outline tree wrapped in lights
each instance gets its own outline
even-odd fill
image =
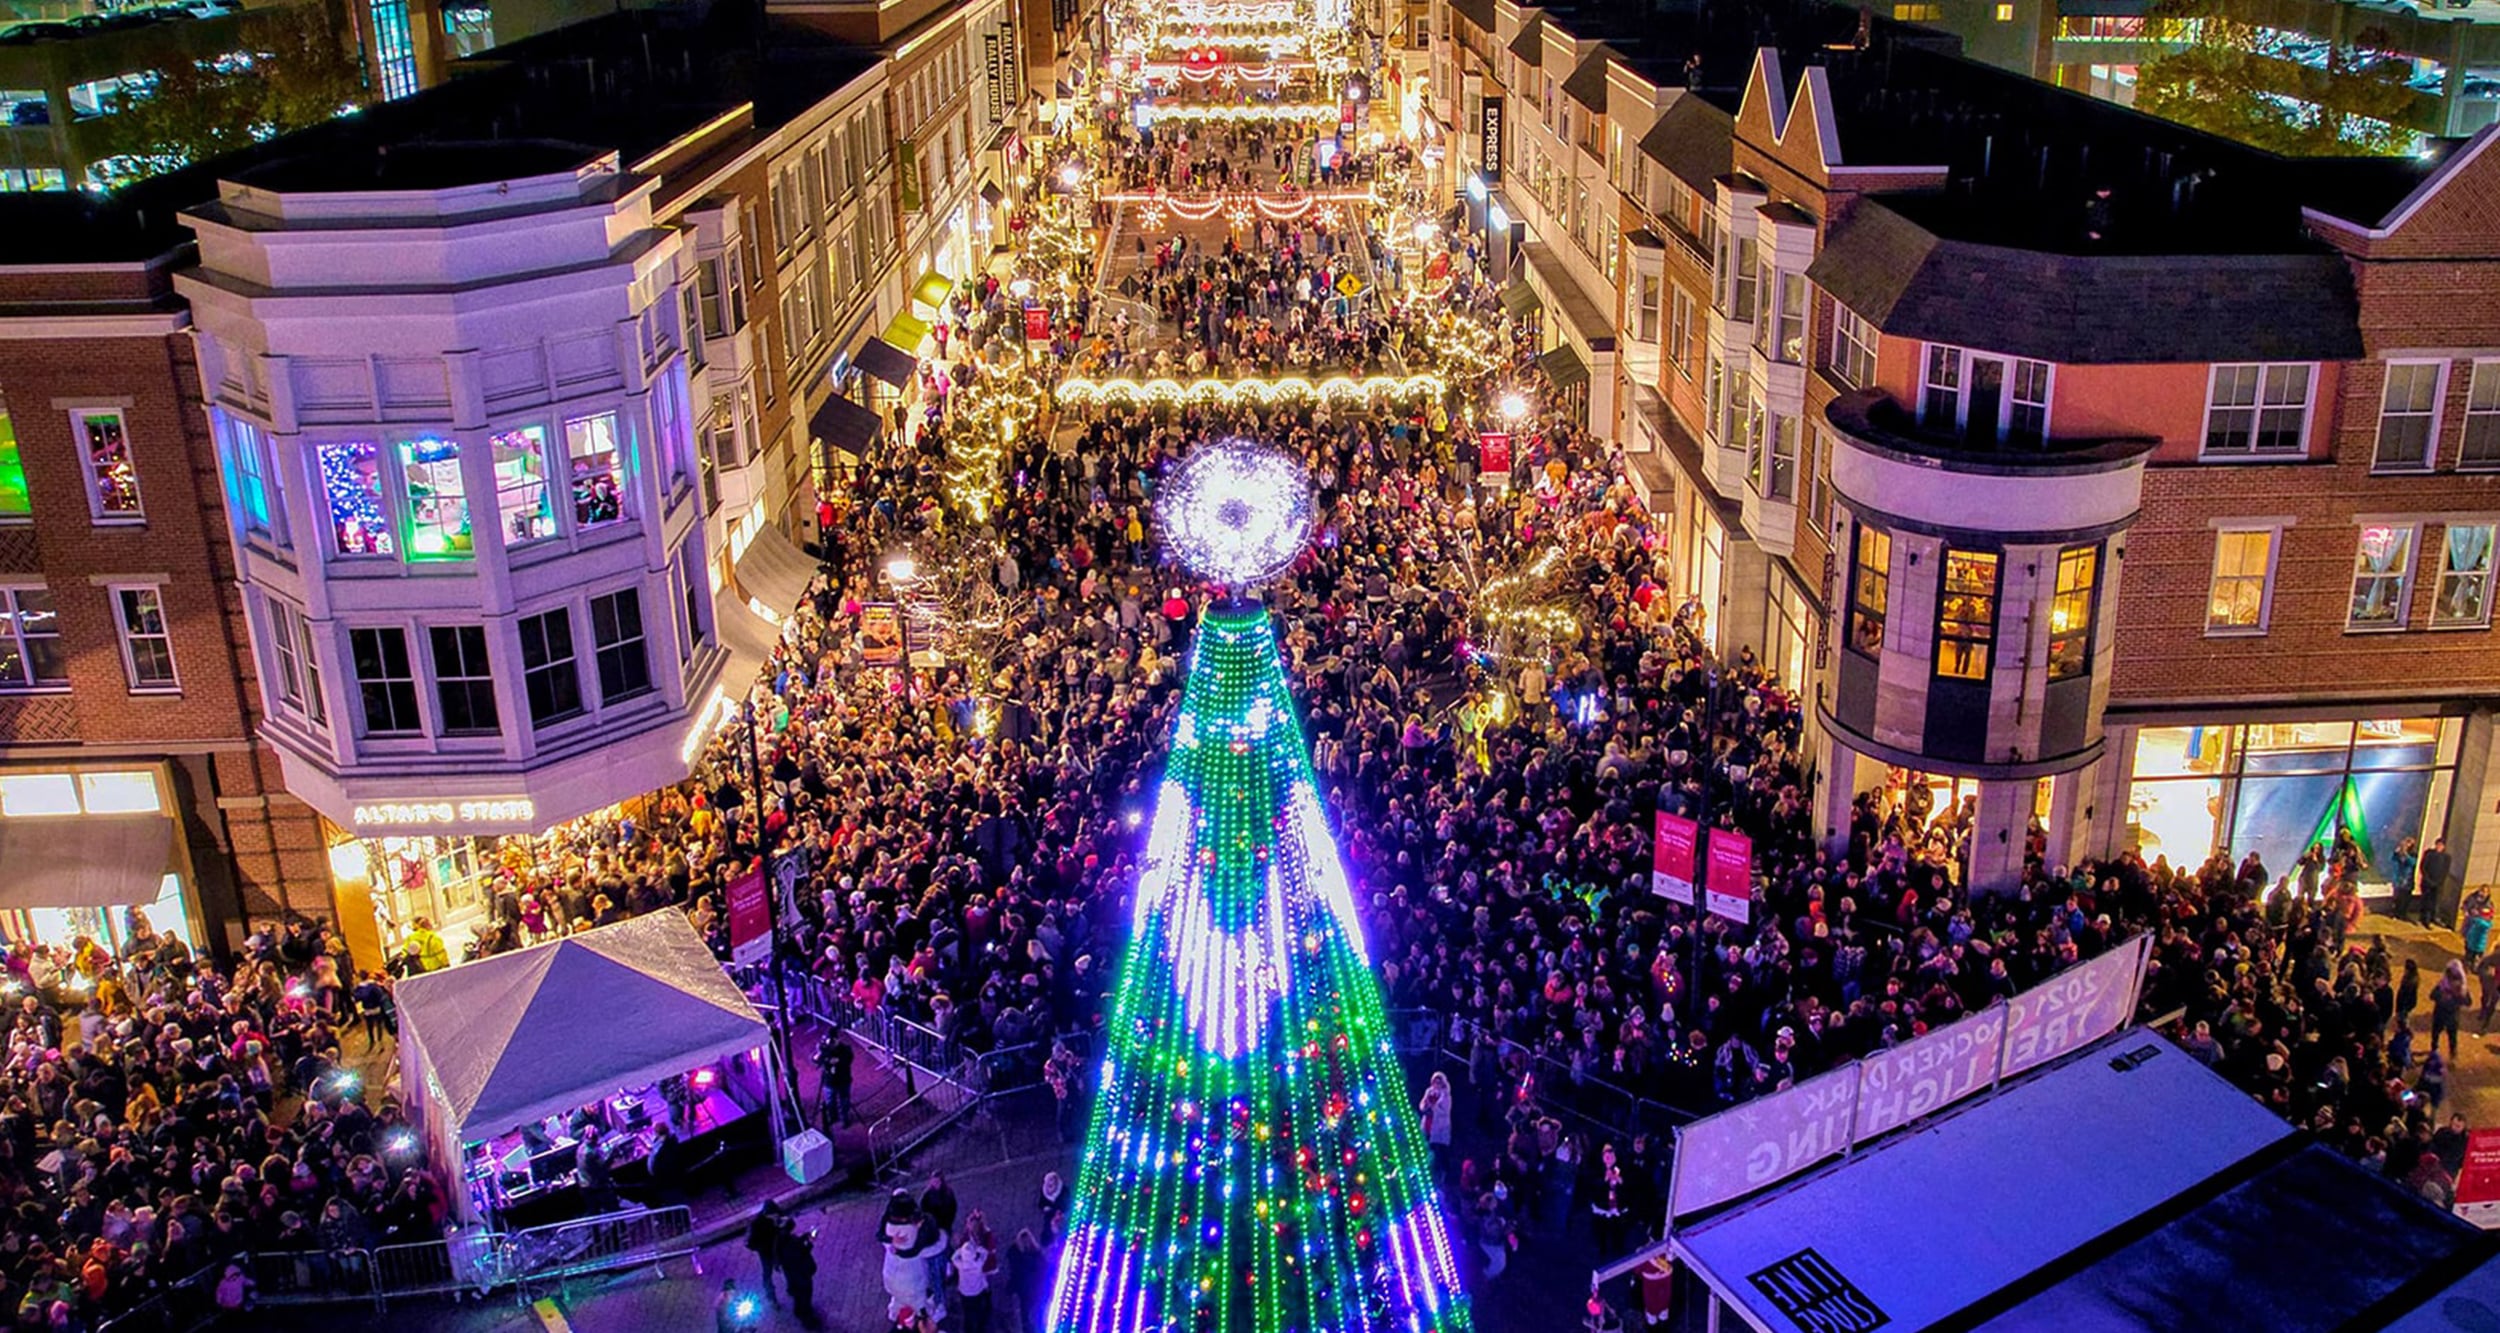
[[[1101,1088],[1048,1322],[1053,1333],[1465,1333],[1473,1327],[1418,1121],[1407,1095],[1345,870],[1325,821],[1267,611],[1239,592],[1209,606],[1199,630],[1154,815],[1101,1070]],[[1236,442],[1204,448],[1168,481],[1156,513],[1165,544],[1200,574],[1238,590],[1282,573],[1306,543],[1314,516],[1308,482],[1284,456]]]

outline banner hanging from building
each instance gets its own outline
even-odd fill
[[[1695,821],[1662,810],[1657,813],[1651,879],[1651,892],[1670,901],[1690,906],[1695,902],[1696,867],[1699,827]]]
[[[918,213],[923,207],[921,171],[916,146],[907,139],[897,146],[897,179],[901,210],[908,213]]]
[[[1479,478],[1488,486],[1506,486],[1513,464],[1512,437],[1506,432],[1483,432],[1477,436]]]
[[[1752,843],[1747,835],[1728,830],[1712,829],[1708,838],[1706,880],[1706,908],[1710,913],[1741,922],[1749,921],[1752,895]]]
[[[1487,185],[1498,184],[1502,176],[1504,132],[1504,98],[1500,96],[1487,96],[1482,99],[1479,115],[1479,173]]]

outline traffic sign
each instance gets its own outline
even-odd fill
[[[1339,276],[1334,285],[1336,291],[1342,296],[1350,298],[1360,295],[1365,288],[1363,280],[1351,271]]]

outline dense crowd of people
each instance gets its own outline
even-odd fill
[[[0,1233],[0,1268],[16,1330],[81,1333],[181,1282],[199,1286],[193,1304],[239,1308],[251,1294],[245,1252],[358,1250],[439,1237],[445,1210],[441,1188],[396,1112],[369,1094],[344,1052],[371,1052],[390,1021],[386,979],[354,975],[338,937],[301,919],[251,935],[233,969],[216,968],[177,934],[158,931],[140,909],[117,909],[119,954],[86,935],[69,948],[13,947],[6,960],[8,1061],[0,1076],[0,1191],[9,1213]]]
[[[1623,1251],[1660,1227],[1669,1123],[1756,1097],[1984,1007],[2141,931],[2153,935],[2147,1012],[2175,1012],[2185,1047],[2288,1117],[2431,1197],[2454,1188],[2464,1128],[2438,1121],[2462,1025],[2490,1023],[2500,979],[2458,963],[2429,978],[2356,929],[2345,856],[2276,883],[2250,861],[2060,864],[2036,854],[2017,892],[1974,896],[1963,881],[1971,811],[1901,782],[1862,794],[1836,846],[1813,837],[1802,700],[1744,645],[1718,642],[1614,449],[1549,412],[1517,428],[1509,490],[1470,486],[1464,412],[1306,405],[1093,407],[1011,442],[1002,505],[971,523],[941,504],[952,422],[942,393],[904,445],[870,458],[827,503],[822,573],[750,693],[757,735],[733,723],[706,750],[699,780],[510,852],[492,871],[470,954],[488,954],[678,905],[726,958],[721,887],[769,845],[801,868],[800,923],[784,961],[851,1015],[900,1014],[968,1052],[1048,1048],[1099,1023],[1199,592],[1161,558],[1149,522],[1159,476],[1201,440],[1250,435],[1298,456],[1320,496],[1320,538],[1266,594],[1390,1005],[1431,1016],[1463,1059],[1419,1087],[1425,1129],[1486,1277],[1585,1215],[1602,1251]],[[387,1106],[377,1114],[341,1052],[385,1039],[388,980],[351,973],[338,939],[305,923],[255,936],[229,975],[131,913],[122,952],[13,950],[8,1065],[0,1075],[0,1181],[13,1211],[0,1250],[20,1329],[75,1329],[245,1250],[357,1249],[441,1234],[442,1193]],[[1376,311],[1328,296],[1365,230],[1264,221],[1212,252],[1177,238],[1154,249],[1127,292],[1189,335],[1174,357],[1198,374],[1380,361],[1391,333]],[[986,1314],[992,1286],[1032,1306],[1052,1222],[1005,1242],[976,1214],[959,1227],[950,1194],[897,1195],[882,1225],[888,1290],[919,1317],[949,1297]],[[1653,813],[1663,808],[1752,838],[1758,899],[1748,924],[1700,916],[1645,892]],[[913,550],[943,668],[872,666],[857,629],[895,551]],[[1435,301],[1500,329],[1508,364],[1477,391],[1539,386],[1531,339],[1508,322],[1464,242]],[[1232,158],[1292,165],[1292,141],[1240,128],[1187,153],[1151,140],[1119,170],[1164,182]],[[950,337],[978,348],[1006,299],[991,281],[956,299]],[[1046,1064],[1066,1130],[1086,1069],[1059,1045]],[[404,970],[449,965],[443,939],[421,921],[405,935]],[[796,1244],[769,1220],[749,1241],[770,1272]],[[2427,1004],[2432,1038],[2418,1051],[2409,1017]]]

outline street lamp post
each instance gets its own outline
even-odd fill
[[[784,1077],[789,1080],[794,1102],[797,1095],[797,1075],[792,1061],[791,1020],[784,971],[785,930],[779,898],[774,840],[766,826],[765,779],[760,760],[760,739],[752,697],[741,700],[741,716],[747,732],[746,756],[757,840],[761,856],[762,889],[770,921],[772,951],[768,967],[776,1013],[775,1028]]]
[[[917,694],[916,668],[913,658],[910,625],[910,608],[903,596],[917,576],[916,560],[907,551],[890,557],[883,566],[889,585],[896,590],[897,618],[905,679],[905,693],[907,705]]]

